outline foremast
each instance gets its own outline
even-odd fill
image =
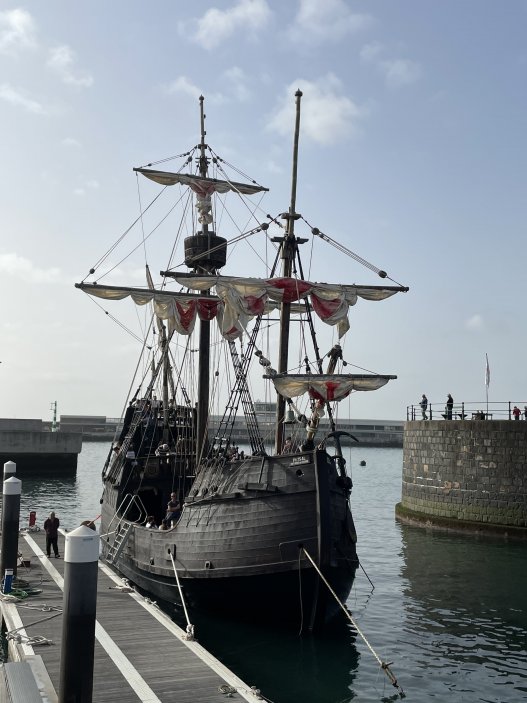
[[[295,221],[300,217],[296,212],[296,199],[298,160],[298,149],[300,126],[300,107],[302,92],[298,89],[295,94],[296,100],[296,112],[293,154],[291,200],[288,213],[282,213],[282,218],[286,220],[286,229],[284,237],[276,237],[272,240],[281,244],[282,270],[282,277],[287,278],[291,277],[298,244],[302,241],[295,238],[294,231]],[[281,305],[280,319],[279,342],[278,373],[286,373],[288,368],[289,339],[291,312],[291,303],[284,301]],[[284,420],[286,400],[282,395],[277,394],[277,402],[275,444],[275,453],[280,454],[282,450],[284,441]]]

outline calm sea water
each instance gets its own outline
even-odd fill
[[[402,451],[395,449],[354,449],[350,463],[354,482],[353,508],[359,539],[359,553],[363,567],[376,588],[372,591],[366,577],[360,570],[347,605],[367,639],[383,661],[392,662],[392,667],[410,702],[520,703],[527,700],[527,561],[525,544],[441,533],[399,525],[394,518],[394,507],[400,498]],[[299,637],[295,632],[192,613],[198,640],[246,682],[259,688],[274,703],[305,703],[386,702],[400,699],[367,647],[346,622],[322,637]],[[51,481],[24,479],[22,486],[22,525],[31,510],[36,510],[39,525],[51,509],[55,510],[63,526],[72,530],[83,520],[98,516],[101,491],[100,472],[110,446],[104,443],[84,443],[76,478]],[[181,611],[169,605],[170,614],[181,623]],[[367,466],[358,465],[363,458]]]

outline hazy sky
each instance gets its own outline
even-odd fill
[[[207,138],[217,151],[270,190],[263,209],[275,214],[288,208],[294,96],[297,87],[304,92],[297,209],[309,221],[410,288],[410,292],[380,303],[359,302],[352,310],[344,357],[364,368],[400,377],[378,392],[353,395],[353,414],[359,417],[403,419],[406,407],[426,392],[431,401],[444,402],[449,391],[457,401],[483,401],[486,352],[491,366],[490,400],[527,404],[525,297],[526,238],[527,4],[524,0],[421,0],[356,2],[339,0],[229,0],[185,2],[124,0],[0,3],[0,92],[2,208],[0,250],[0,417],[51,417],[50,402],[57,400],[59,414],[97,414],[116,416],[120,413],[140,346],[74,286],[138,215],[137,181],[131,167],[183,152],[199,141],[198,95],[206,95]],[[318,251],[321,280],[378,284],[381,280],[331,249]],[[121,267],[136,286],[145,251]],[[157,274],[164,258],[152,251],[153,272]]]

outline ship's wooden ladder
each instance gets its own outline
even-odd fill
[[[107,546],[106,561],[111,564],[115,564],[119,558],[131,533],[133,527],[133,523],[118,523],[113,542]]]

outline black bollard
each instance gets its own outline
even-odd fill
[[[66,535],[64,559],[65,564],[64,577],[63,617],[59,689],[59,703],[92,703],[97,592],[98,564],[100,536],[87,526],[81,526]]]
[[[12,461],[9,461],[4,463],[3,475],[3,479],[4,481],[10,478],[15,476],[16,472],[16,463]]]
[[[21,486],[21,481],[14,476],[4,481],[3,486],[3,498],[1,527],[2,531],[1,540],[0,569],[0,578],[4,579],[6,569],[12,569],[13,576],[16,576],[16,570],[18,559],[18,547],[19,525]]]

